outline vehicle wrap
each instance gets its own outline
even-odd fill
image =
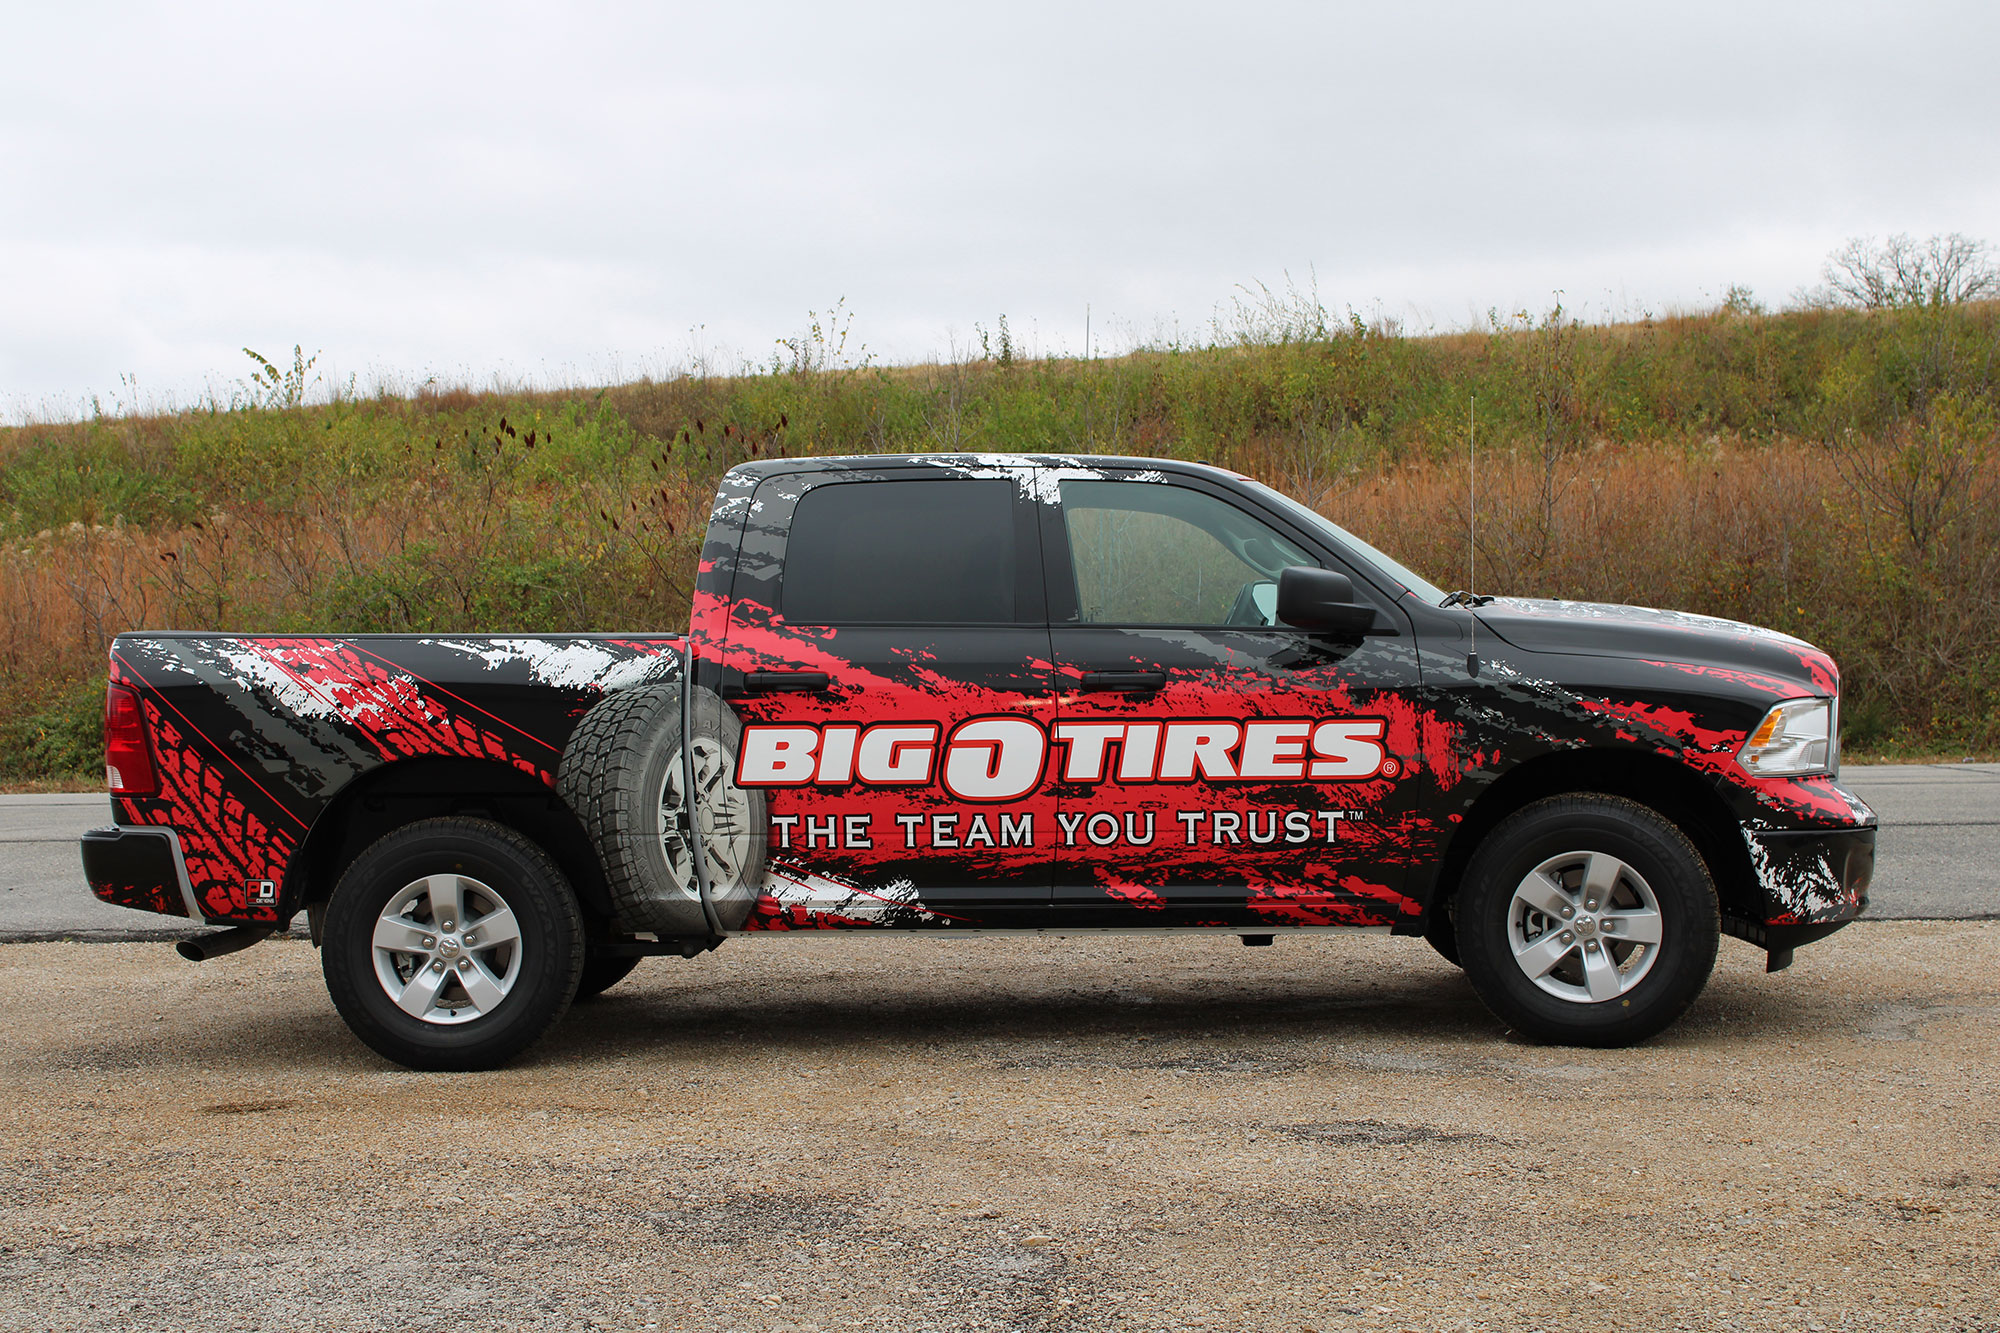
[[[1634,608],[1505,599],[1475,608],[1431,605],[1329,534],[1264,504],[1241,477],[1193,465],[1056,458],[968,457],[762,461],[723,477],[699,563],[688,634],[698,686],[720,695],[745,726],[734,779],[765,792],[767,860],[745,930],[1207,928],[1257,934],[1287,928],[1373,927],[1415,933],[1482,800],[1535,767],[1590,752],[1653,774],[1663,762],[1695,775],[1740,829],[1743,894],[1723,909],[1761,927],[1822,925],[1851,919],[1863,907],[1874,816],[1831,777],[1753,778],[1735,754],[1775,701],[1839,692],[1833,661],[1803,641],[1732,622]],[[169,912],[189,900],[211,921],[280,924],[303,906],[291,870],[309,831],[346,789],[386,766],[431,758],[477,759],[550,787],[577,719],[610,693],[680,679],[683,639],[669,635],[329,636],[124,635],[113,645],[111,679],[136,687],[155,744],[159,793],[113,798],[118,823],[177,832],[187,896],[94,881],[100,897]],[[1061,482],[1067,478],[1193,487],[1241,506],[1353,581],[1378,614],[1375,629],[1346,637],[1261,625],[1218,630],[1082,624],[1064,583]],[[1005,480],[1016,488],[1025,551],[1033,553],[1015,624],[895,627],[789,625],[779,610],[790,506],[818,484],[908,478]],[[1143,689],[1097,688],[1103,675],[1147,678]],[[802,674],[825,679],[814,689],[766,688]]]
[[[504,766],[551,788],[567,736],[583,713],[607,691],[679,677],[681,638],[630,636],[234,636],[165,634],[119,636],[111,652],[110,679],[136,688],[153,742],[158,791],[147,796],[112,795],[118,824],[170,829],[178,835],[189,895],[205,919],[246,924],[282,924],[304,906],[288,888],[293,860],[316,821],[352,782],[389,765],[427,758],[471,759]],[[106,879],[92,885],[100,899],[127,902],[144,891]]]
[[[1238,930],[1367,925],[1415,932],[1455,835],[1494,783],[1520,767],[1579,750],[1668,760],[1700,775],[1738,820],[1753,897],[1726,907],[1765,925],[1842,922],[1862,910],[1867,875],[1841,834],[1873,827],[1874,815],[1831,777],[1757,778],[1733,756],[1774,701],[1839,692],[1829,656],[1799,640],[1732,621],[1638,608],[1509,599],[1474,610],[1419,605],[1351,555],[1344,562],[1408,623],[1345,645],[1278,627],[1218,649],[1213,632],[1128,631],[1123,662],[1079,663],[1064,652],[1064,608],[1051,601],[1046,655],[1038,626],[1020,626],[1004,669],[981,676],[946,636],[905,630],[888,654],[849,651],[866,633],[786,624],[776,609],[790,502],[816,480],[887,480],[915,466],[961,477],[1014,479],[1025,502],[1053,511],[1065,476],[1174,483],[1175,470],[1090,460],[974,457],[756,464],[724,478],[699,573],[692,624],[702,681],[724,692],[752,730],[796,719],[792,697],[744,698],[734,687],[753,672],[816,671],[829,678],[819,725],[848,732],[855,747],[872,728],[915,728],[937,751],[919,780],[837,768],[842,801],[805,814],[827,776],[769,784],[770,874],[749,928],[1199,926]],[[1166,683],[1142,699],[1097,699],[1090,720],[1150,729],[1210,721],[1240,729],[1222,757],[1240,765],[1254,725],[1313,714],[1379,722],[1380,764],[1350,778],[1272,780],[1245,801],[1245,784],[1123,771],[1123,741],[1098,781],[1067,781],[1078,747],[1063,739],[1087,666],[1158,667]],[[952,735],[970,719],[1030,719],[1046,739],[1036,785],[1003,809],[1015,818],[1016,840],[1003,839],[997,811],[954,793],[945,764]],[[948,856],[961,880],[927,892],[923,878]],[[1033,839],[1018,837],[1023,816],[1032,816]],[[1347,554],[1319,542],[1330,564]],[[1009,891],[979,894],[982,879]],[[1121,861],[1106,846],[1138,851]]]

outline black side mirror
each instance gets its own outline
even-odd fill
[[[1312,567],[1294,566],[1281,570],[1277,592],[1277,619],[1282,623],[1303,629],[1362,634],[1374,624],[1375,612],[1373,606],[1357,603],[1352,581],[1344,574]]]

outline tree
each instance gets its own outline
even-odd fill
[[[1823,268],[1824,286],[1817,294],[1824,303],[1875,309],[1916,307],[1937,308],[2000,295],[2000,269],[1992,262],[1993,246],[1954,232],[1946,236],[1934,235],[1920,243],[1901,233],[1878,245],[1872,238],[1853,238],[1831,255]]]

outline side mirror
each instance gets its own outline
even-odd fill
[[[1277,586],[1276,612],[1278,621],[1301,629],[1362,634],[1373,625],[1376,613],[1373,606],[1357,603],[1352,582],[1346,575],[1313,567],[1294,566],[1282,569]]]

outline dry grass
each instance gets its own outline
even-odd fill
[[[250,630],[680,628],[707,501],[705,482],[648,483],[607,500],[584,533],[567,532],[554,496],[519,497],[511,503],[378,511],[336,522],[300,523],[253,504],[234,515],[156,531],[76,524],[0,556],[0,661],[19,679],[86,680],[100,668],[110,638],[128,629],[219,628]],[[1962,614],[1961,595],[1917,599],[1885,619],[1881,567],[1885,519],[1858,510],[1826,450],[1797,443],[1700,449],[1595,447],[1560,462],[1553,491],[1541,459],[1516,451],[1479,460],[1479,590],[1661,606],[1748,620],[1829,644],[1843,655],[1851,682],[1894,707],[1950,704],[1955,683],[1991,649],[1991,624]],[[1247,443],[1233,461],[1273,484],[1311,499],[1333,519],[1450,587],[1467,582],[1467,478],[1464,463],[1421,460],[1326,478],[1302,476],[1286,449]],[[546,587],[508,590],[530,545],[564,572]],[[1997,532],[1984,560],[1952,566],[1966,578],[1989,577]],[[522,506],[545,506],[531,541],[516,524]],[[422,569],[415,584],[394,575]]]
[[[1987,608],[2000,576],[2000,304],[1937,312],[1744,316],[1721,311],[1590,330],[1551,317],[1430,339],[1377,328],[1322,329],[1318,311],[1273,341],[1157,348],[1103,361],[1016,360],[889,368],[834,365],[725,378],[693,375],[582,392],[494,394],[427,386],[408,396],[0,429],[0,778],[92,769],[105,649],[123,629],[372,630],[675,629],[683,623],[698,543],[717,476],[732,463],[763,456],[940,450],[1083,452],[1207,459],[1268,480],[1451,588],[1467,582],[1465,428],[1471,400],[1480,420],[1478,590],[1677,607],[1767,624],[1822,644],[1846,669],[1850,753],[1989,753],[2000,744],[2000,624]]]

